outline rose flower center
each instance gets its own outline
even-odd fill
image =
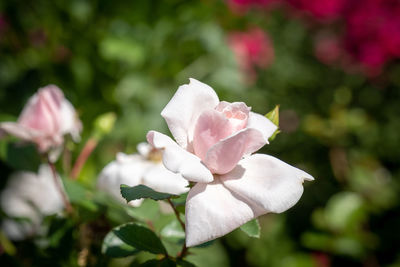
[[[229,102],[221,101],[215,109],[205,110],[199,117],[196,123],[193,140],[194,153],[202,159],[204,159],[208,150],[214,145],[226,138],[247,127],[247,125],[250,108],[241,102],[227,103]]]

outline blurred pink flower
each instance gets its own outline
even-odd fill
[[[75,110],[70,102],[66,100],[62,91],[56,85],[49,85],[41,89],[29,99],[19,117],[17,122],[6,122],[0,123],[0,130],[17,137],[23,140],[31,142],[36,144],[40,152],[48,152],[50,149],[60,147],[63,143],[65,134],[70,134],[75,140],[79,140],[79,136],[82,126],[80,120],[77,118]]]
[[[289,2],[299,9],[304,11],[311,15],[317,19],[324,20],[331,20],[336,18],[340,16],[345,7],[346,0],[289,0]]]
[[[384,68],[386,64],[392,60],[400,57],[400,1],[396,0],[367,0],[363,1],[327,0],[288,0],[292,5],[300,10],[306,11],[315,18],[321,20],[330,20],[334,19],[343,24],[344,34],[336,36],[329,36],[329,38],[318,39],[315,48],[315,53],[318,59],[327,64],[337,63],[339,60],[344,69],[356,69],[360,70],[369,76],[376,76],[380,74]]]
[[[282,0],[228,0],[228,5],[233,12],[238,14],[242,14],[246,13],[249,9],[255,7],[253,8],[267,7],[271,4],[276,2],[280,2]]]
[[[382,73],[385,66],[395,59],[400,58],[400,0],[354,0],[350,1],[342,0],[228,0],[228,6],[235,12],[243,14],[253,7],[274,8],[273,3],[279,3],[281,7],[286,3],[294,8],[287,9],[291,15],[296,17],[304,13],[313,18],[315,22],[322,22],[327,27],[331,27],[333,21],[338,28],[344,30],[335,38],[318,40],[315,46],[315,53],[319,60],[327,64],[339,62],[344,71],[363,72],[368,76],[376,76]],[[238,35],[230,42],[242,68],[248,74],[250,82],[255,76],[254,66],[260,66],[259,62],[252,60],[250,54],[256,54],[257,49],[248,49],[254,52],[245,52],[247,47],[256,47],[253,42],[248,42],[251,38]],[[241,39],[243,44],[238,44]]]
[[[392,59],[400,57],[400,1],[386,0],[366,0],[352,3],[349,8],[345,16],[346,22],[346,47],[353,57],[359,61],[366,69],[367,73],[379,74],[386,63]]]
[[[250,111],[249,107],[244,102],[237,102],[231,103],[220,100],[212,88],[194,79],[190,79],[190,84],[181,86],[161,113],[176,141],[161,133],[151,130],[147,135],[148,142],[154,147],[163,151],[163,162],[165,167],[173,172],[181,174],[183,178],[196,183],[190,190],[186,202],[186,246],[194,246],[222,236],[241,226],[248,221],[264,214],[271,212],[280,213],[292,207],[300,198],[303,192],[303,180],[313,180],[312,176],[271,156],[260,154],[252,154],[265,145],[277,128],[273,123],[264,116]]]
[[[239,65],[243,72],[247,75],[249,80],[253,81],[256,77],[255,67],[264,68],[268,67],[272,63],[274,59],[274,50],[272,42],[267,34],[262,30],[258,28],[254,28],[246,32],[233,32],[229,34],[228,40],[229,44],[235,55],[237,61]]]
[[[315,43],[314,52],[316,57],[323,63],[330,65],[334,64],[339,63],[344,53],[343,46],[338,36],[332,35],[324,35],[326,36],[321,36],[316,39]]]

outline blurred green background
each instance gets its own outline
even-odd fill
[[[279,104],[281,132],[273,142],[262,149],[262,153],[270,154],[305,170],[316,178],[314,182],[305,184],[305,191],[299,203],[284,214],[270,214],[260,218],[262,229],[261,239],[252,239],[237,230],[199,252],[198,266],[343,266],[400,266],[400,198],[400,65],[393,60],[378,77],[371,78],[357,72],[349,73],[336,66],[329,66],[319,62],[314,53],[314,33],[319,26],[297,16],[292,16],[280,8],[268,11],[252,10],[244,14],[233,13],[225,1],[158,0],[128,1],[81,0],[27,1],[6,0],[0,2],[0,117],[2,121],[16,119],[26,101],[38,88],[51,83],[59,86],[77,110],[84,126],[81,143],[75,145],[74,158],[92,134],[94,120],[103,113],[115,112],[117,116],[116,124],[112,132],[102,139],[83,170],[78,182],[88,188],[94,188],[98,172],[120,152],[132,153],[136,151],[136,144],[143,141],[148,130],[168,131],[160,113],[177,88],[193,77],[212,86],[222,100],[246,102],[255,112],[266,113]],[[61,224],[64,230],[61,245],[51,247],[41,246],[33,241],[16,243],[17,252],[12,256],[0,250],[1,266],[76,266],[78,239],[75,224],[64,220]],[[231,32],[242,32],[255,27],[267,32],[273,46],[274,60],[266,67],[255,66],[252,79],[241,67],[228,41]],[[93,248],[94,259],[88,265],[105,266],[124,264],[100,255],[98,246]],[[0,183],[3,187],[8,177],[14,169],[4,161],[0,161]]]

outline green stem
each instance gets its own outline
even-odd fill
[[[179,222],[184,231],[185,231],[185,225],[183,221],[181,219],[178,211],[175,207],[173,203],[170,198],[167,198],[168,203],[169,203],[173,210],[177,218],[177,219]]]
[[[170,198],[167,198],[168,203],[169,203],[173,210],[180,224],[184,231],[185,231],[185,224],[181,219],[178,211],[173,203]],[[177,257],[178,259],[182,259],[186,256],[188,252],[188,248],[186,246],[185,240],[182,247],[182,248]]]
[[[52,163],[48,158],[48,163],[51,169],[54,183],[61,196],[65,207],[67,212],[71,214],[73,211],[73,209],[64,190],[61,182],[59,178],[58,177],[54,163]]]

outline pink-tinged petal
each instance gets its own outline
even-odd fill
[[[204,159],[209,148],[221,140],[229,136],[234,132],[230,125],[229,120],[221,112],[214,110],[210,109],[203,112],[199,117],[197,121],[194,133],[193,144],[194,151],[196,155],[202,159]]]
[[[161,113],[166,121],[171,132],[178,144],[185,149],[191,150],[191,142],[193,138],[194,127],[197,119],[204,110],[213,109],[218,105],[219,101],[218,97],[213,89],[207,85],[194,79],[190,79],[190,83],[180,86],[175,94]]]
[[[257,113],[251,112],[250,112],[248,121],[247,128],[251,128],[256,129],[261,132],[264,138],[265,142],[265,144],[269,144],[268,140],[273,134],[277,129],[278,127],[274,124],[268,119],[264,116]]]
[[[29,99],[22,112],[18,119],[18,123],[24,126],[40,131],[46,135],[54,135],[59,134],[61,121],[60,114],[61,103],[64,98],[62,91],[57,87],[53,85],[50,85],[43,88],[39,89],[39,91]]]
[[[255,207],[246,200],[237,194],[233,193],[216,180],[212,183],[207,184],[197,183],[189,192],[186,203],[186,245],[189,247],[195,246],[222,236],[241,226],[248,221],[258,216],[259,212]]]
[[[179,174],[174,173],[168,170],[161,164],[153,163],[148,169],[143,178],[143,184],[151,188],[156,191],[166,193],[178,195],[185,193],[189,191],[188,185],[189,185],[188,181]]]
[[[62,135],[66,134],[70,134],[72,138],[76,142],[80,140],[80,133],[82,130],[82,124],[80,120],[78,118],[75,110],[73,106],[68,100],[64,99],[61,104],[60,111],[60,116],[59,120],[61,125],[61,133]]]
[[[241,160],[237,166],[230,172],[220,177],[223,184],[232,191],[251,201],[268,212],[280,213],[288,209],[298,202],[303,192],[303,184],[304,180],[310,181],[314,178],[305,172],[269,155],[259,154],[255,154]]]
[[[209,168],[212,173],[219,174],[224,174],[232,170],[242,158],[246,154],[251,153],[261,148],[264,144],[264,139],[262,135],[258,130],[252,129],[245,129],[238,132],[234,135],[227,138],[217,143],[209,149],[203,162]]]
[[[223,101],[221,101],[216,108],[217,111],[219,111],[224,114],[227,119],[228,119],[230,123],[230,127],[232,128],[232,133],[241,130],[247,126],[250,109],[245,103],[241,102],[237,102],[231,103]]]
[[[169,137],[165,135],[155,131],[150,131],[147,135],[147,139],[150,144],[157,149],[163,149],[163,162],[165,167],[169,170],[175,173],[179,173],[186,179],[190,181],[207,183],[213,181],[213,175],[195,154],[190,153],[182,148],[177,144]]]
[[[57,135],[55,136],[50,136],[46,135],[42,132],[35,129],[29,128],[20,124],[11,122],[0,123],[0,131],[1,131],[14,136],[22,140],[34,143],[37,145],[39,151],[42,152],[48,151],[51,147],[55,147],[61,144],[63,139],[62,136]]]
[[[41,132],[46,135],[53,135],[56,131],[56,126],[55,122],[53,118],[54,117],[51,113],[50,106],[46,102],[46,100],[42,97],[38,96],[34,104],[30,101],[23,111],[21,116],[19,117],[18,122],[19,124],[28,128],[34,129]]]
[[[31,141],[36,137],[41,135],[38,131],[28,128],[17,123],[11,122],[2,122],[4,123],[0,123],[0,129],[8,134],[12,135],[23,140],[27,141]]]

